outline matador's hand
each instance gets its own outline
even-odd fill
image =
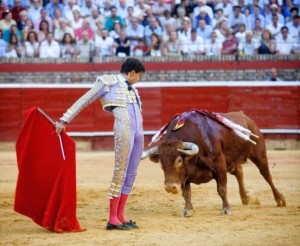
[[[55,125],[57,135],[61,135],[59,134],[66,129],[66,123],[62,121],[58,122],[56,122]]]

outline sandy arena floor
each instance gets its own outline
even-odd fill
[[[277,208],[270,189],[254,165],[249,163],[244,165],[245,184],[250,195],[256,201],[253,205],[243,206],[239,198],[237,182],[233,176],[228,175],[228,198],[233,210],[233,216],[220,216],[221,201],[216,190],[216,185],[214,181],[198,186],[192,185],[192,199],[195,211],[194,216],[186,219],[182,215],[184,201],[180,194],[174,195],[166,193],[163,186],[163,173],[159,165],[151,162],[147,159],[141,162],[134,190],[129,200],[127,208],[127,217],[137,222],[141,229],[128,231],[105,231],[108,212],[108,202],[106,196],[111,178],[113,166],[113,152],[77,152],[77,179],[78,201],[77,215],[82,227],[88,228],[86,232],[58,234],[50,232],[38,226],[28,218],[13,211],[14,193],[17,176],[17,166],[14,152],[0,152],[0,245],[104,245],[108,246],[113,245],[173,245],[226,245],[231,246],[244,245],[300,245],[300,151],[268,151],[271,172],[276,186],[286,196],[287,208]]]

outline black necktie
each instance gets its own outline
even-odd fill
[[[128,87],[128,91],[131,91],[133,89],[131,84],[127,81],[125,81]]]

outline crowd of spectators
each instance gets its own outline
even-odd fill
[[[261,54],[287,55],[300,53],[299,37],[300,33],[299,0],[61,0],[0,0],[0,57],[12,57],[69,58],[73,57],[142,56],[193,56],[197,55],[214,56],[226,55],[253,56]]]

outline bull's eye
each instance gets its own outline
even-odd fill
[[[181,156],[177,156],[174,165],[175,163],[175,168],[178,169],[176,168],[181,168],[183,164],[183,160]]]

